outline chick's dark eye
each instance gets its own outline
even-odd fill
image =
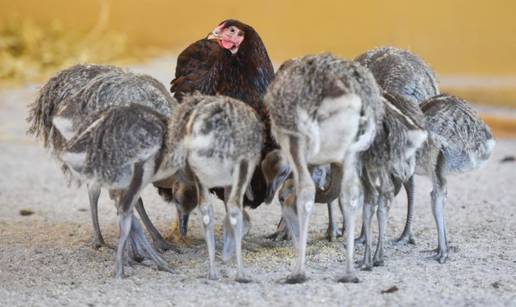
[[[244,34],[243,32],[239,32],[238,35],[239,36],[241,37],[245,35]]]

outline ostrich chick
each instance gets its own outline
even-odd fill
[[[385,116],[377,129],[373,144],[360,156],[359,163],[361,167],[361,182],[364,188],[364,220],[366,247],[362,269],[370,270],[373,264],[371,254],[371,217],[376,207],[378,207],[379,236],[377,250],[375,254],[375,265],[383,265],[383,248],[386,232],[387,214],[393,198],[399,190],[401,184],[413,176],[415,169],[415,157],[416,151],[426,139],[427,133],[424,127],[424,117],[419,107],[404,99],[385,93],[383,102],[385,107]],[[281,188],[278,196],[282,205],[282,213],[293,232],[300,232],[297,220],[295,189],[292,180],[288,179]],[[331,195],[333,198],[325,200],[331,200],[338,197],[340,190],[340,184]],[[339,172],[338,168],[333,168],[331,172]],[[336,177],[332,173],[332,179]],[[316,203],[318,198],[316,193]]]
[[[127,105],[134,103],[148,106],[168,118],[176,107],[177,103],[160,82],[147,75],[139,75],[118,70],[114,70],[96,76],[84,85],[82,89],[61,103],[58,112],[60,117],[54,116],[53,122],[60,132],[70,138],[76,134],[85,117],[95,114],[113,107]],[[89,182],[88,191],[94,229],[94,234],[96,245],[104,245],[98,221],[98,201],[101,191],[100,186]],[[151,222],[143,206],[143,202],[140,198],[137,203],[136,208],[152,238],[155,246],[160,250],[176,249],[165,240]]]
[[[429,98],[439,94],[439,89],[437,80],[435,74],[428,64],[418,56],[410,51],[392,47],[381,47],[366,52],[358,56],[355,60],[360,63],[371,71],[380,87],[386,92],[400,96],[417,105]]]
[[[366,52],[354,59],[371,70],[379,86],[386,92],[403,98],[417,105],[430,98],[439,94],[439,87],[435,74],[428,64],[417,55],[409,51],[393,47],[381,47]],[[415,180],[413,176],[403,183],[407,196],[407,214],[405,226],[401,235],[395,242],[415,244],[415,240],[412,233],[412,223],[414,211],[415,199]],[[360,242],[365,242],[365,232],[364,223],[361,234],[357,241]]]
[[[40,90],[37,97],[30,106],[28,121],[30,125],[28,132],[36,137],[41,137],[45,148],[49,149],[53,157],[58,157],[60,152],[64,149],[66,142],[57,129],[54,129],[52,122],[55,115],[63,104],[67,102],[77,93],[83,89],[86,84],[97,76],[108,73],[123,73],[122,70],[113,66],[97,65],[75,65],[59,72],[48,81]],[[94,247],[98,248],[106,245],[101,233],[98,223],[97,210],[97,202],[100,191],[88,187],[94,232]],[[65,175],[69,174],[69,171],[65,164],[61,163],[61,169]]]
[[[166,158],[167,163],[163,169],[174,169],[181,162],[194,176],[199,194],[198,199],[209,255],[209,279],[215,279],[219,278],[214,265],[215,255],[214,222],[212,206],[209,202],[209,189],[216,187],[230,187],[230,191],[226,205],[226,216],[224,220],[224,244],[223,259],[228,260],[235,251],[237,263],[237,273],[236,280],[240,282],[249,282],[249,278],[244,272],[241,246],[246,227],[244,221],[243,198],[255,168],[260,159],[263,141],[264,127],[257,114],[253,109],[242,102],[229,97],[194,95],[185,97],[178,110],[178,116],[173,118],[170,128],[168,146],[174,149],[174,154]]]
[[[305,257],[309,216],[315,201],[315,186],[307,166],[337,163],[343,167],[340,201],[343,205],[346,220],[347,248],[346,274],[338,281],[345,282],[357,282],[353,260],[354,236],[354,221],[355,211],[360,205],[363,197],[359,180],[357,160],[359,153],[368,148],[374,137],[377,123],[383,116],[380,91],[371,73],[358,63],[341,60],[330,54],[323,54],[287,61],[280,68],[265,97],[266,104],[270,112],[272,133],[282,149],[282,156],[286,157],[292,169],[295,189],[297,193],[296,209],[298,217],[299,237],[295,238],[297,254],[297,259],[293,273],[285,280],[290,283],[298,283],[306,280],[305,269]],[[274,180],[268,183],[269,187],[279,187],[286,177],[274,176]],[[268,195],[275,195],[274,191]]]
[[[125,249],[129,238],[134,251],[143,251],[148,256],[163,270],[169,270],[168,265],[156,252],[148,242],[137,219],[133,215],[133,208],[138,201],[139,195],[146,183],[152,180],[158,167],[165,136],[167,130],[166,123],[166,118],[151,108],[137,104],[115,107],[92,114],[84,119],[73,137],[67,140],[67,145],[60,158],[69,168],[74,175],[94,186],[107,188],[115,199],[119,217],[120,235],[116,256],[115,276],[121,279],[124,275],[124,267]],[[65,122],[71,120],[58,113],[54,120],[62,121],[62,125],[56,125],[57,129],[66,127]],[[70,135],[65,132],[60,132],[64,136]]]
[[[431,193],[432,209],[436,224],[438,236],[438,244],[437,253],[432,257],[441,263],[447,262],[448,254],[447,233],[444,218],[444,208],[447,197],[447,186],[446,175],[457,173],[465,173],[480,168],[488,161],[495,145],[495,141],[488,126],[484,123],[477,112],[465,101],[457,97],[443,94],[429,99],[421,104],[421,108],[424,113],[429,133],[429,139],[417,154],[417,173],[429,176],[432,180],[433,188]]]
[[[366,247],[365,245],[364,259],[362,263],[362,269],[369,270],[374,266],[371,252],[372,246],[371,220],[376,207],[379,231],[377,248],[374,257],[374,265],[383,265],[384,259],[384,246],[388,214],[391,202],[399,190],[400,184],[408,181],[414,175],[416,162],[416,150],[421,147],[427,138],[427,133],[424,127],[424,118],[423,114],[418,106],[400,96],[384,93],[385,115],[381,124],[378,128],[372,145],[361,155],[362,175],[362,181],[365,193],[363,221]]]

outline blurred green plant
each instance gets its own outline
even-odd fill
[[[28,18],[12,17],[0,26],[0,81],[22,81],[39,80],[48,76],[59,69],[78,63],[110,63],[115,64],[133,60],[137,57],[135,53],[129,49],[126,34],[115,32],[94,30],[89,32],[74,31],[63,27],[59,21],[55,20],[49,24],[39,24]]]

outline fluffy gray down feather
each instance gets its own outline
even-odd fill
[[[439,94],[439,89],[437,80],[433,71],[427,63],[410,51],[391,47],[380,47],[366,52],[355,59],[370,70],[381,88],[390,93],[399,95],[412,102],[418,104],[427,99]]]
[[[265,102],[269,110],[272,121],[277,128],[296,133],[298,126],[298,110],[303,109],[312,118],[316,118],[318,109],[325,98],[332,97],[337,97],[347,94],[354,94],[360,97],[362,101],[362,114],[375,117],[378,122],[383,116],[383,107],[380,101],[380,90],[371,72],[360,64],[356,62],[342,60],[330,54],[322,54],[320,55],[311,55],[298,59],[293,59],[286,62],[281,66],[269,88],[265,98]],[[359,135],[364,132],[360,130]]]
[[[430,139],[426,144],[424,148],[418,152],[418,157],[421,156],[426,162],[425,156],[434,151],[439,150],[443,153],[445,162],[445,170],[448,172],[462,172],[477,168],[485,161],[489,159],[495,144],[495,141],[490,129],[483,121],[477,111],[475,111],[469,103],[460,98],[444,94],[429,99],[421,104],[422,109],[426,118],[426,125],[430,135]]]

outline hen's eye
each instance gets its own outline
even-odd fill
[[[235,29],[234,28],[230,28],[230,32],[233,33],[235,32]]]
[[[241,37],[245,35],[244,34],[243,32],[239,32],[238,35],[239,36]]]

